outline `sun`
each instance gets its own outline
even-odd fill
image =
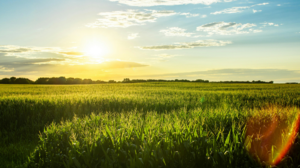
[[[100,43],[96,44],[88,45],[89,46],[85,47],[84,51],[85,55],[86,55],[93,58],[100,58],[108,54],[109,51],[107,47],[104,45]]]

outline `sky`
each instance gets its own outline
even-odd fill
[[[28,78],[35,80],[39,77],[70,77],[89,78],[95,80],[123,80],[123,78],[138,79],[203,79],[213,81],[247,81],[258,80],[280,82],[300,82],[300,0],[274,0],[270,1],[258,0],[53,0],[49,1],[27,0],[0,0],[0,78],[15,76]]]

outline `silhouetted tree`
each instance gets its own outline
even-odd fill
[[[105,83],[107,82],[104,81],[99,80],[95,81],[96,84]]]
[[[109,80],[109,83],[115,83],[117,82],[113,80]]]
[[[82,82],[82,84],[92,84],[94,82],[90,79],[84,79]]]
[[[26,78],[17,78],[15,81],[16,84],[31,84],[34,82]]]
[[[59,77],[58,80],[59,84],[66,84],[67,80],[65,77]]]
[[[11,82],[9,78],[3,78],[1,81],[1,83],[6,84],[10,84],[10,82]]]
[[[67,78],[66,83],[67,84],[74,84],[74,78]]]
[[[17,78],[15,77],[11,77],[10,79],[10,83],[14,84]]]
[[[35,82],[37,84],[47,84],[49,79],[50,78],[40,77],[42,78],[38,78]]]
[[[58,78],[53,77],[48,80],[48,84],[58,84],[59,83]]]
[[[82,84],[82,79],[80,78],[75,78],[74,80],[74,84]]]
[[[130,83],[130,79],[128,78],[124,78],[122,82],[125,83]]]

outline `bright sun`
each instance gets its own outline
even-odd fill
[[[95,58],[100,58],[106,55],[107,53],[108,55],[108,51],[107,47],[106,47],[102,44],[92,44],[94,45],[90,45],[85,48],[84,52],[87,56]]]

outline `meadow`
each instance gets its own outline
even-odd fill
[[[146,83],[114,83],[82,85],[0,85],[0,167],[68,167],[72,168],[107,167],[143,167],[147,168],[172,167],[272,167],[269,163],[278,153],[279,147],[272,146],[266,151],[258,151],[257,144],[263,142],[256,138],[252,140],[248,135],[251,126],[263,132],[270,124],[279,129],[277,135],[272,137],[272,142],[282,145],[285,141],[283,137],[287,136],[300,112],[300,85],[286,84],[242,84],[170,82],[148,82]],[[285,157],[275,166],[280,167],[298,167],[300,163],[300,136],[296,135],[295,141]]]

